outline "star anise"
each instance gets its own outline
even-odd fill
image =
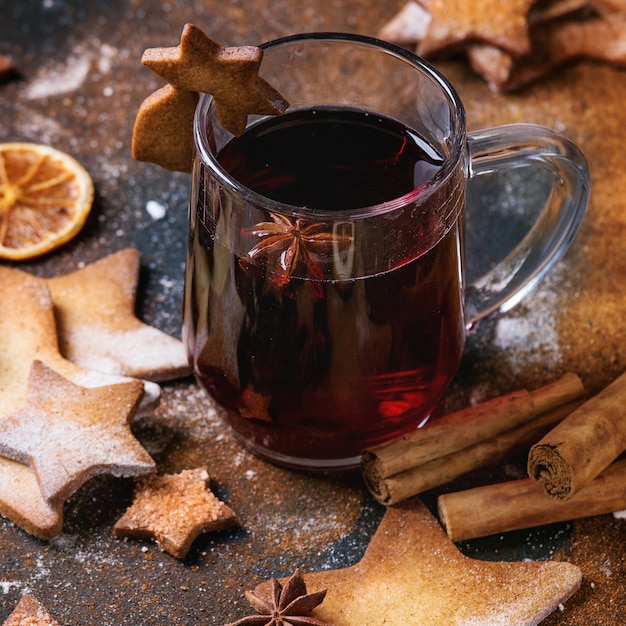
[[[274,283],[281,287],[287,285],[300,263],[304,264],[308,276],[316,281],[322,279],[324,274],[321,262],[321,258],[328,257],[336,252],[345,250],[352,242],[352,235],[328,232],[326,223],[317,222],[306,225],[305,219],[297,218],[293,221],[287,217],[270,211],[271,222],[261,222],[249,228],[244,229],[244,234],[257,237],[262,240],[252,248],[239,261],[241,268],[249,272],[260,256],[271,256],[277,259],[276,267],[272,267]]]
[[[296,570],[283,587],[280,582],[273,578],[270,581],[270,587],[262,586],[254,591],[246,591],[245,596],[252,607],[257,611],[258,615],[248,616],[226,626],[333,626],[310,616],[311,611],[323,601],[327,590],[307,594],[306,585],[299,569]]]

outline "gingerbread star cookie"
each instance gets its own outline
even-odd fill
[[[411,1],[381,29],[380,36],[392,42],[404,45],[416,45],[417,52],[428,58],[444,52],[461,52],[467,56],[470,66],[496,91],[505,92],[518,89],[552,73],[554,69],[569,62],[585,59],[626,67],[626,0],[515,0],[507,3],[496,0],[419,0],[420,4]]]
[[[418,44],[418,54],[427,56],[455,49],[469,41],[489,43],[518,55],[526,54],[530,49],[530,42],[527,16],[536,0],[470,0],[420,0],[420,4],[430,13],[430,22],[425,35]]]
[[[52,617],[42,604],[38,601],[34,595],[30,593],[26,593],[22,597],[20,601],[4,623],[3,626],[59,626],[58,622]]]
[[[60,353],[52,298],[45,279],[36,277],[26,272],[0,265],[0,416],[16,411],[22,407],[25,400],[32,361],[38,359],[75,384],[88,387],[128,382],[131,378],[87,369],[63,357]],[[141,415],[151,412],[158,405],[161,390],[158,384],[143,380],[143,393],[137,414]]]
[[[138,480],[133,503],[115,525],[114,530],[116,536],[137,539],[152,539],[156,541],[160,549],[180,559],[184,559],[194,541],[200,534],[227,529],[236,523],[236,517],[232,510],[217,498],[208,487],[210,477],[206,468],[202,467],[183,471],[177,474],[154,475]]]
[[[583,58],[611,63],[617,66],[626,67],[626,12],[591,16],[584,19],[576,19],[548,22],[539,26],[534,30],[532,38],[533,45],[530,53],[517,59],[500,50],[486,46],[471,49],[468,54],[471,66],[497,91],[511,91],[535,81],[568,62]]]
[[[263,55],[262,49],[255,46],[223,47],[211,39],[192,23],[184,26],[179,47],[146,49],[141,62],[177,89],[213,94],[222,126],[236,135],[242,134],[249,114],[274,115],[282,113],[286,107],[286,103],[280,94],[258,75]]]
[[[135,476],[153,473],[156,468],[154,461],[131,432],[130,425],[143,392],[142,382],[136,380],[114,385],[87,388],[72,383],[40,361],[34,360],[31,370],[25,407],[0,418],[0,454],[33,467],[37,478],[42,496],[49,502],[64,501],[90,478],[99,474],[111,474],[117,476]]]
[[[468,3],[457,0],[409,0],[402,9],[380,29],[379,37],[400,45],[417,44],[417,51],[427,58],[449,50],[453,51],[477,44],[488,46],[519,56],[529,51],[529,31],[533,25],[572,15],[589,6],[590,0],[552,0],[548,2],[510,3],[499,3],[495,0],[488,0],[489,8],[484,0],[474,0]],[[480,7],[493,9],[493,19],[486,18]],[[452,32],[450,43],[445,43],[444,34],[448,31]],[[619,3],[625,0],[595,0],[604,3]],[[459,29],[455,30],[450,26],[442,26],[440,22],[458,25]],[[432,32],[428,32],[434,16],[436,20]],[[446,17],[447,10],[453,12]]]
[[[198,93],[203,92],[213,96],[218,116],[223,127],[234,135],[241,135],[245,129],[250,114],[275,115],[285,112],[288,104],[280,94],[258,75],[264,51],[257,46],[222,47],[193,24],[185,24],[179,46],[167,48],[152,48],[145,51],[141,62],[170,85],[148,97],[140,107],[134,128],[132,154],[138,160],[153,162],[173,171],[190,171],[194,149],[193,138],[193,114]]]
[[[145,324],[136,317],[135,306],[140,266],[140,255],[136,249],[127,248],[67,275],[46,279],[52,297],[61,353],[65,358],[88,369],[109,374],[132,377],[154,381],[165,381],[189,375],[190,369],[185,349],[182,342],[151,326]]]
[[[581,582],[581,570],[576,566],[561,562],[493,562],[475,560],[462,555],[424,505],[418,499],[388,508],[361,561],[348,568],[304,574],[308,594],[327,589],[324,603],[313,612],[312,617],[337,626],[378,626],[385,624],[444,626],[460,626],[470,624],[488,624],[494,626],[533,626],[538,624],[578,589]]]
[[[16,269],[0,266],[0,418],[22,409],[26,403],[31,369],[34,360],[40,359],[60,375],[79,386],[90,388],[128,383],[132,379],[88,370],[62,357],[59,351],[52,300],[45,280]],[[43,539],[53,537],[61,531],[63,510],[62,501],[49,502],[41,493],[36,474],[29,465],[0,456],[0,513],[27,532]],[[142,391],[139,411],[146,413],[152,411],[159,402],[160,388],[156,383],[141,381]]]

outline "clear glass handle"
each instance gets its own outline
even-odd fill
[[[529,124],[513,124],[470,133],[467,138],[469,180],[483,174],[526,166],[541,167],[552,176],[553,184],[545,204],[533,226],[519,244],[497,265],[467,286],[465,297],[466,328],[471,329],[481,318],[510,309],[532,290],[563,255],[578,229],[587,207],[590,185],[586,159],[576,145],[561,135],[545,127]]]

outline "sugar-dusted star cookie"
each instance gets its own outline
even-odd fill
[[[343,569],[304,574],[308,593],[328,589],[324,602],[311,616],[338,626],[378,626],[385,624],[444,626],[458,626],[470,624],[488,624],[492,626],[535,626],[577,590],[581,582],[581,569],[571,564],[560,562],[490,562],[471,559],[461,554],[437,521],[420,501],[416,499],[388,508],[361,561],[354,565]]]
[[[132,157],[137,160],[157,163],[162,167],[172,171],[191,172],[194,154],[193,122],[198,96],[196,92],[177,89],[168,84],[147,97],[141,105],[135,120],[132,139]]]
[[[32,593],[25,593],[22,597],[20,601],[4,623],[3,626],[59,626],[58,622],[53,618],[42,604],[37,599]]]
[[[111,474],[117,476],[138,476],[153,473],[156,468],[154,461],[131,432],[130,426],[143,392],[142,381],[134,380],[119,384],[89,388],[74,384],[40,361],[34,360],[31,370],[25,406],[19,410],[0,418],[0,454],[33,467],[43,496],[49,502],[64,501],[90,478],[100,474]]]
[[[39,359],[76,385],[94,387],[127,383],[133,379],[88,370],[62,357],[59,351],[52,300],[45,280],[20,270],[0,266],[0,418],[23,409],[27,399],[29,378],[33,360]],[[27,532],[44,539],[57,535],[62,529],[63,502],[49,502],[41,493],[35,472],[29,465],[0,456],[0,513]],[[160,391],[158,384],[142,381],[143,390],[140,407],[142,413],[152,411],[158,403]]]
[[[161,549],[180,559],[184,559],[195,539],[201,534],[212,531],[219,531],[233,526],[236,522],[236,517],[232,510],[217,498],[208,487],[210,477],[206,467],[185,470],[177,474],[156,475],[138,479],[133,503],[115,525],[114,530],[116,536],[137,539],[154,539]]]
[[[135,314],[136,296],[140,266],[140,255],[136,249],[127,248],[106,257],[81,269],[63,276],[50,278],[46,281],[51,293],[59,338],[59,347],[64,357],[88,369],[105,373],[157,381],[169,380],[189,375],[190,369],[185,349],[181,341],[172,337],[161,331],[140,321]]]
[[[420,4],[428,11],[431,17],[426,33],[417,46],[418,54],[428,56],[438,53],[456,49],[470,42],[478,42],[489,43],[519,56],[527,53],[530,49],[528,14],[536,0],[460,0],[420,0]]]
[[[20,409],[26,396],[30,370],[33,360],[40,359],[60,374],[78,385],[89,387],[127,382],[129,378],[86,369],[63,357],[59,351],[55,317],[51,295],[45,280],[20,270],[0,265],[0,416]],[[160,397],[160,388],[158,384],[143,380],[144,391],[138,413],[142,415],[151,412],[158,404]]]

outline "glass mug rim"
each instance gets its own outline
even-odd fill
[[[196,155],[221,183],[244,200],[260,209],[292,216],[300,216],[305,214],[307,218],[322,218],[326,221],[366,218],[392,212],[418,200],[423,202],[453,173],[463,155],[466,133],[466,119],[464,106],[458,94],[450,82],[429,63],[409,50],[374,37],[342,32],[313,32],[292,35],[267,41],[259,46],[263,51],[277,48],[294,43],[307,41],[351,43],[373,48],[396,57],[412,66],[436,86],[447,102],[451,119],[455,121],[451,126],[451,147],[435,175],[428,179],[426,185],[378,204],[350,209],[316,209],[279,202],[255,191],[240,182],[221,166],[207,136],[207,120],[213,100],[213,95],[201,93],[195,112],[193,129]]]

